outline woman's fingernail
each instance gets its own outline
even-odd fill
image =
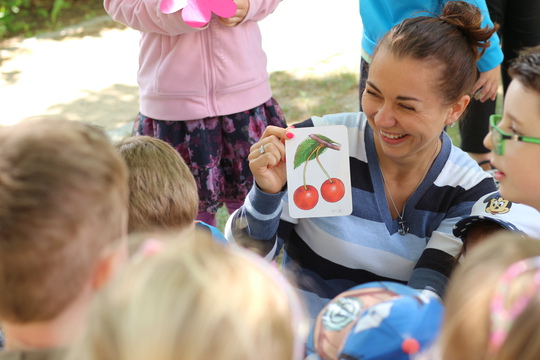
[[[292,139],[294,136],[294,134],[290,132],[287,132],[286,135],[287,138]]]

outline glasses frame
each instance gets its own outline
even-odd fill
[[[493,146],[493,152],[497,155],[501,156],[504,155],[504,141],[507,140],[519,141],[529,143],[540,144],[540,138],[528,137],[520,135],[514,134],[509,134],[500,129],[498,125],[503,117],[500,115],[490,115],[490,124],[491,138]]]

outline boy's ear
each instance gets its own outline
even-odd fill
[[[127,243],[125,239],[123,239],[118,243],[112,244],[104,249],[94,269],[92,276],[91,283],[93,290],[98,290],[109,282],[119,271],[126,263],[128,258]]]
[[[469,95],[463,95],[458,101],[458,102],[451,106],[446,121],[446,125],[452,125],[458,120],[465,110],[470,102],[471,99]]]

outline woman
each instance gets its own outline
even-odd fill
[[[374,55],[363,99],[364,113],[328,115],[322,118],[314,117],[294,127],[342,124],[347,126],[349,134],[353,211],[350,216],[323,218],[294,219],[289,216],[283,190],[286,183],[283,142],[291,136],[286,129],[268,127],[260,141],[252,146],[249,161],[257,185],[250,192],[247,202],[231,219],[229,233],[244,244],[246,236],[260,244],[263,252],[270,253],[281,241],[285,243],[283,265],[296,272],[300,288],[304,294],[313,319],[326,303],[341,292],[358,284],[383,280],[398,281],[437,296],[442,296],[453,261],[462,243],[452,235],[452,227],[458,219],[469,214],[474,203],[483,195],[496,190],[492,177],[483,171],[468,155],[453,145],[442,129],[455,123],[466,109],[478,75],[476,64],[479,54],[478,47],[486,48],[494,29],[480,28],[481,15],[477,8],[467,3],[450,1],[440,17],[419,17],[406,20],[387,33],[380,42]]]
[[[484,147],[482,140],[489,130],[489,116],[495,112],[496,99],[500,82],[500,65],[503,60],[503,52],[500,46],[499,38],[495,32],[490,39],[490,45],[477,62],[477,66],[480,72],[480,76],[473,89],[476,100],[471,101],[466,114],[459,123],[461,144],[460,148],[465,151],[486,170],[492,169],[489,162],[490,154],[489,150]],[[448,0],[407,0],[398,2],[391,0],[359,0],[360,15],[363,21],[361,73],[359,89],[364,90],[371,57],[378,41],[389,29],[406,18],[424,15],[428,12],[438,14]],[[485,0],[463,0],[478,7],[483,15],[482,26],[494,26],[488,12],[488,7]]]

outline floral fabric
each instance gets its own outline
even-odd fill
[[[260,139],[267,125],[285,127],[286,123],[281,109],[276,99],[272,98],[262,105],[246,111],[234,114],[187,121],[167,121],[152,119],[140,114],[136,118],[133,132],[137,135],[146,135],[163,140],[171,145],[178,151],[192,171],[197,183],[199,195],[199,212],[216,213],[218,208],[229,201],[236,202],[243,202],[253,183],[253,177],[250,171],[247,158],[250,152],[250,147]]]

